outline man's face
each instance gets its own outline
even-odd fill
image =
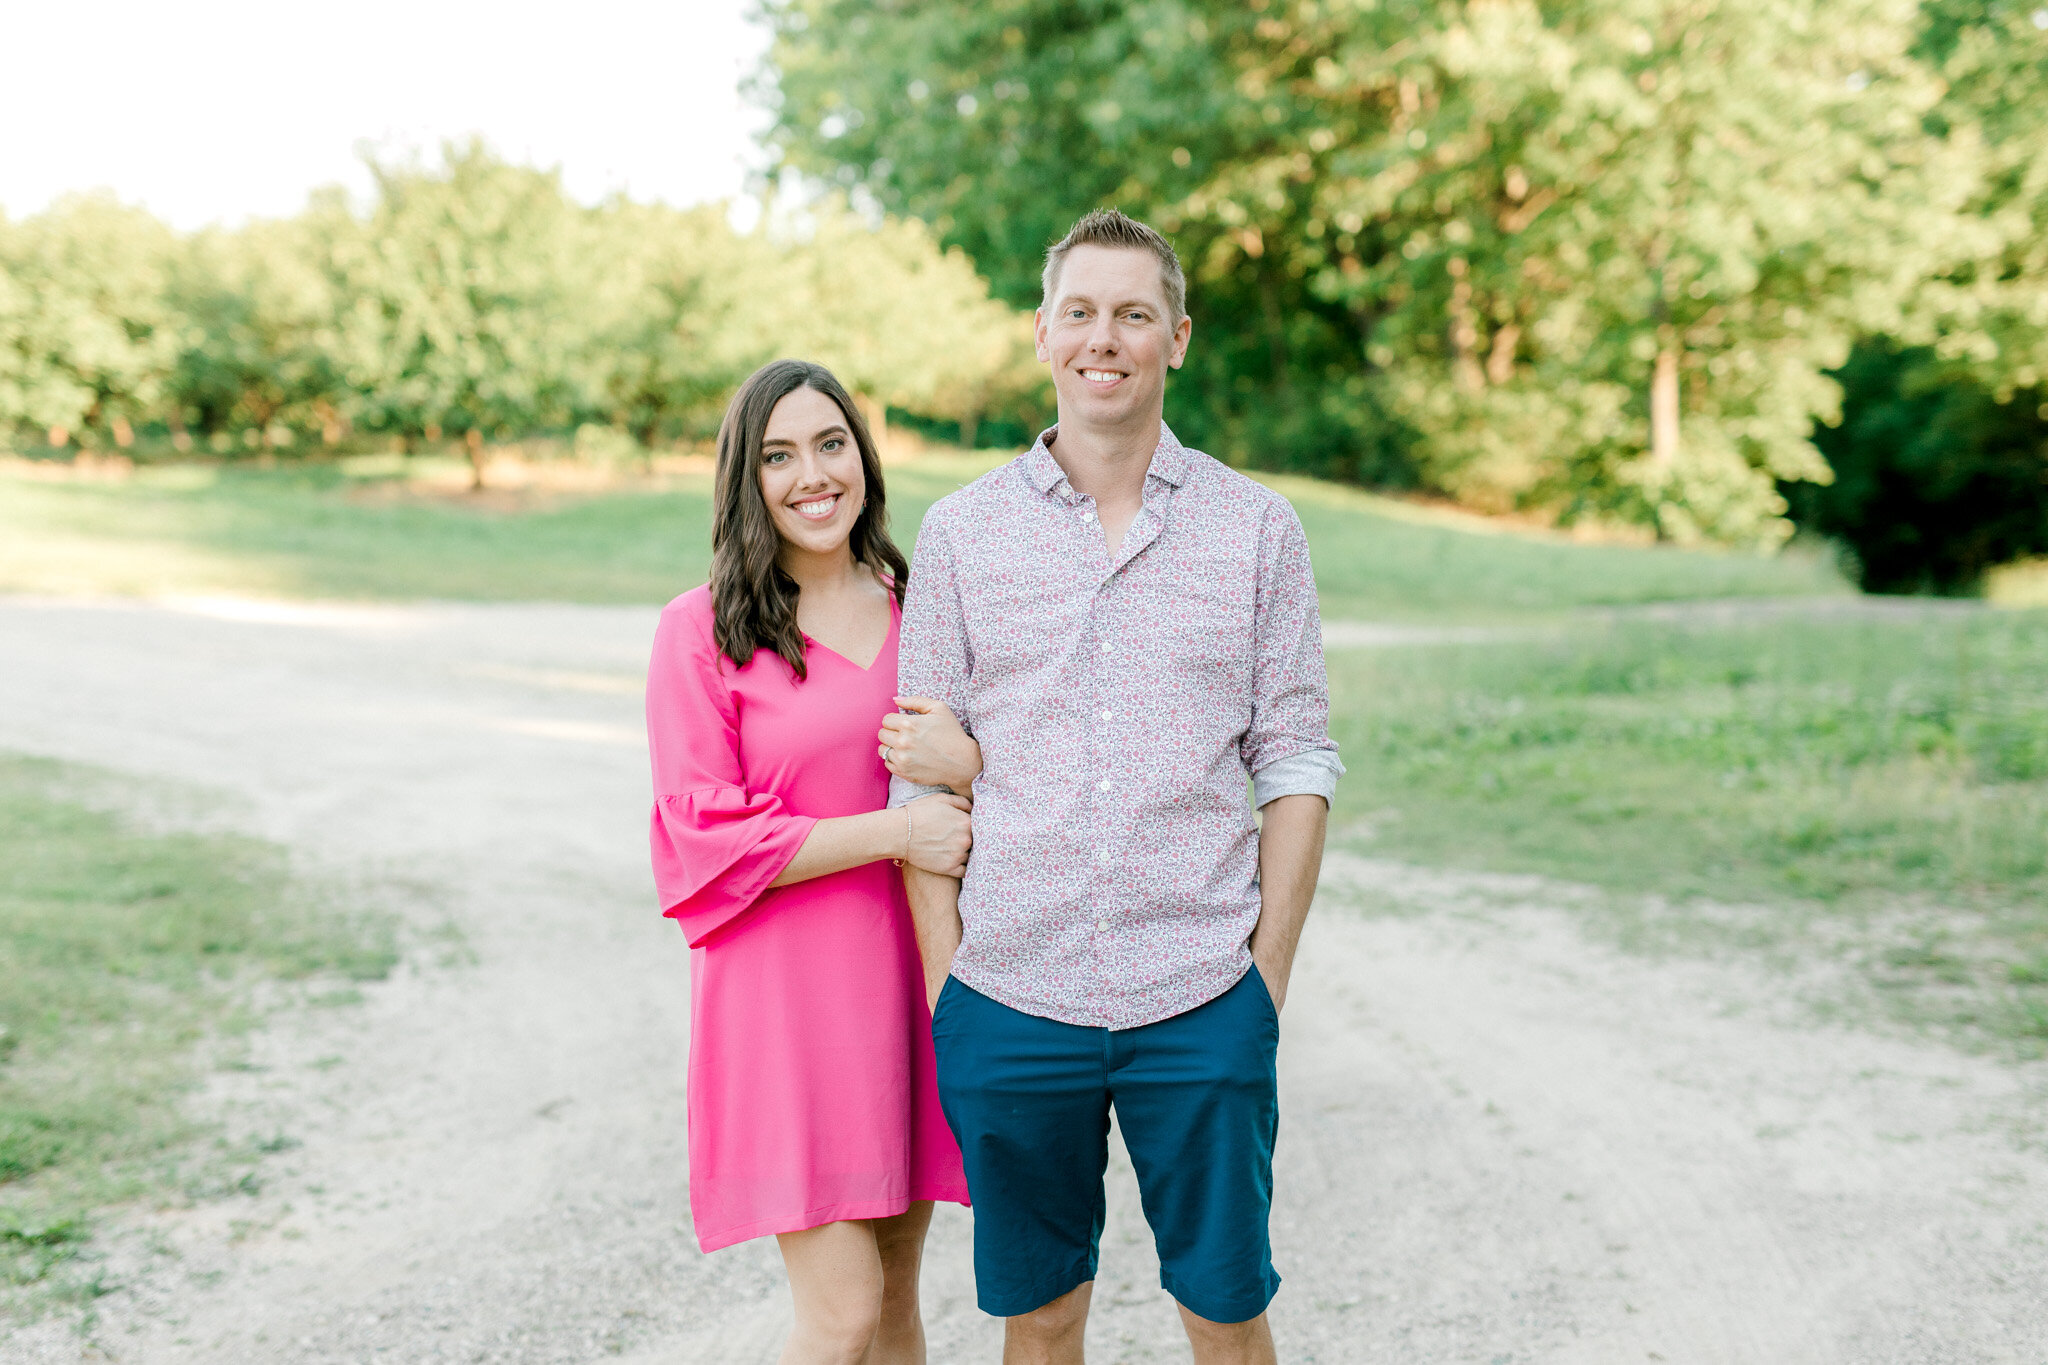
[[[1050,365],[1063,419],[1108,426],[1157,417],[1162,410],[1165,372],[1182,364],[1191,331],[1189,319],[1171,319],[1157,258],[1143,249],[1085,244],[1072,249],[1061,264],[1052,298],[1037,311],[1037,357]]]

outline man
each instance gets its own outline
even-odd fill
[[[975,848],[963,883],[905,869],[934,1011],[941,1102],[963,1150],[974,1209],[977,1292],[982,1310],[1006,1318],[1006,1362],[1079,1362],[1102,1221],[1109,1112],[1114,1106],[1158,1247],[1163,1285],[1176,1299],[1198,1363],[1274,1360],[1265,1311],[1278,1285],[1268,1247],[1278,1025],[1298,936],[1312,897],[1336,777],[1316,598],[1304,533],[1286,500],[1176,440],[1161,420],[1166,371],[1181,366],[1191,337],[1181,265],[1158,232],[1113,210],[1087,215],[1047,254],[1036,336],[1058,396],[1058,422],[1028,453],[937,503],[921,529],[901,632],[901,690],[946,701],[981,744],[984,768],[974,787]],[[892,805],[929,793],[896,779]]]

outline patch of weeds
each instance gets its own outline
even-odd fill
[[[335,912],[288,874],[282,849],[234,836],[149,832],[71,797],[71,792],[111,786],[106,778],[37,759],[0,755],[0,974],[0,1214],[0,1282],[10,1288],[0,1314],[17,1316],[90,1301],[107,1287],[82,1273],[81,1259],[98,1209],[173,1191],[254,1194],[261,1179],[248,1169],[195,1175],[187,1158],[200,1131],[179,1108],[197,1073],[200,1041],[254,1027],[263,1016],[253,997],[264,980],[376,979],[396,960],[390,928],[365,915]]]

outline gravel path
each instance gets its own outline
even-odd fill
[[[0,601],[0,745],[133,773],[140,792],[201,791],[175,814],[285,843],[305,870],[402,912],[420,935],[413,963],[357,1005],[282,1014],[255,1040],[257,1070],[220,1073],[195,1100],[237,1136],[282,1132],[304,1144],[268,1160],[262,1194],[129,1219],[108,1238],[122,1283],[87,1335],[53,1321],[0,1338],[7,1362],[742,1362],[772,1359],[787,1317],[771,1242],[701,1257],[687,1235],[683,1072],[687,1041],[687,951],[654,910],[643,852],[646,786],[636,693],[655,613],[641,609],[457,606],[377,609]],[[1335,855],[1285,1019],[1276,1255],[1286,1282],[1274,1312],[1285,1361],[1754,1362],[1761,1364],[2048,1361],[2048,1068],[2005,1066],[1913,1042],[1813,1024],[1784,1002],[1783,984],[1741,963],[1628,959],[1578,938],[1560,890],[1537,881],[1447,874]],[[1118,1161],[1090,1348],[1102,1361],[1184,1359],[1127,1171]],[[925,1276],[933,1361],[995,1361],[999,1329],[972,1308],[966,1212],[941,1209]],[[473,961],[437,962],[432,932],[458,925]]]

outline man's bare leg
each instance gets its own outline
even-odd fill
[[[1211,1322],[1180,1306],[1179,1311],[1191,1345],[1195,1365],[1275,1365],[1277,1358],[1267,1316],[1263,1313],[1245,1322],[1227,1324]]]
[[[1092,1280],[1031,1312],[1006,1319],[1003,1365],[1082,1365],[1084,1334],[1092,1293]]]

